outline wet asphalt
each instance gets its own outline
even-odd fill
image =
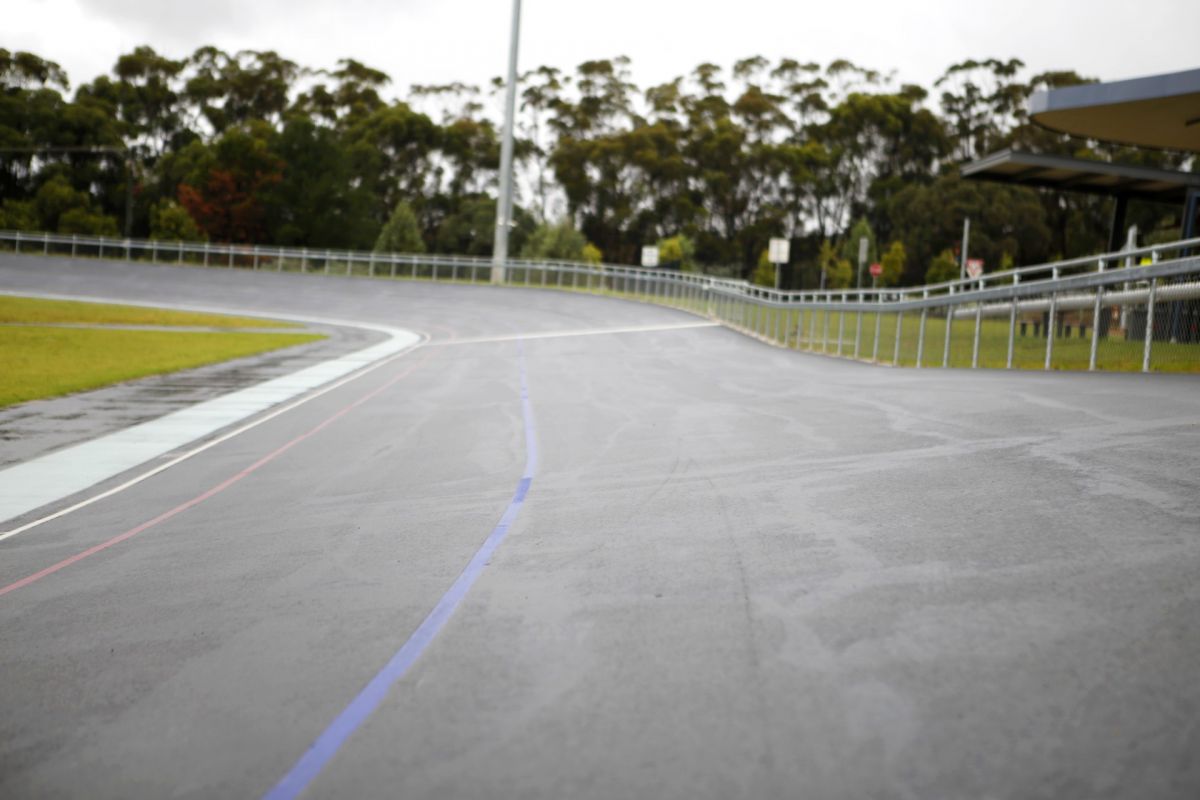
[[[337,317],[405,327],[429,335],[430,344],[119,494],[0,544],[0,585],[8,585],[185,503],[298,437],[308,436],[236,484],[139,534],[0,598],[0,797],[246,797],[263,795],[406,640],[498,522],[526,464],[518,348],[523,349],[540,459],[514,527],[450,622],[307,790],[304,797],[525,798],[1198,797],[1200,780],[1200,379],[1188,376],[890,369],[779,350],[719,327],[487,342],[478,338],[692,322],[696,317],[652,306],[567,293],[27,258],[0,255],[0,288]]]

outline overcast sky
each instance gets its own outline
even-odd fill
[[[520,68],[546,64],[568,69],[584,60],[625,54],[632,58],[634,79],[643,87],[689,72],[698,63],[710,61],[727,66],[739,58],[757,54],[825,63],[840,57],[882,71],[897,70],[897,81],[929,85],[949,64],[968,58],[1019,57],[1034,71],[1070,68],[1103,81],[1199,67],[1200,2],[1193,0],[868,0],[729,0],[720,3],[709,0],[524,0]],[[459,81],[481,84],[504,71],[511,0],[5,0],[0,47],[32,51],[66,67],[74,87],[110,70],[117,56],[143,43],[176,58],[203,44],[213,44],[225,50],[272,49],[308,67],[330,67],[339,58],[350,56],[393,76],[392,96],[404,96],[410,85]]]

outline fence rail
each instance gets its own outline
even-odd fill
[[[782,292],[731,279],[622,265],[509,259],[503,274],[505,284],[590,292],[669,305],[717,320],[734,329],[781,346],[894,365],[1150,370],[1200,372],[1200,254],[1200,238],[1032,266],[919,287]],[[489,258],[479,257],[197,243],[0,231],[0,247],[20,253],[108,258],[233,269],[475,283],[491,282],[494,266]]]

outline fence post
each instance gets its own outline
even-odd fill
[[[982,300],[977,300],[976,305],[975,324],[972,355],[972,369],[978,368],[978,358],[981,328]],[[983,288],[981,280],[979,290]]]
[[[950,352],[950,341],[955,307],[953,303],[947,304],[946,321],[946,326],[944,339],[943,368],[947,368],[949,364]],[[954,294],[953,285],[950,289],[950,295]]]
[[[1147,306],[1147,310],[1144,342],[1142,372],[1147,374],[1150,370],[1150,363],[1153,337],[1154,309],[1156,300],[1157,278],[1151,278]]]
[[[207,267],[209,266],[210,255],[210,251],[211,247],[209,242],[206,241],[204,244],[204,266]]]
[[[48,255],[49,233],[47,232],[43,234],[43,245],[44,243],[43,251],[43,255]]]
[[[73,259],[76,256],[77,248],[77,234],[72,234],[72,242],[71,255]]]
[[[1089,363],[1088,371],[1095,371],[1097,362],[1097,355],[1100,324],[1100,316],[1102,312],[1101,302],[1103,293],[1103,287],[1099,285],[1096,288],[1096,295],[1094,300],[1092,324],[1092,334],[1090,346]],[[1105,270],[1105,261],[1102,257],[1098,263],[1098,272],[1102,274]]]
[[[881,315],[880,306],[882,303],[882,295],[876,295],[876,300],[877,306],[873,348],[871,362],[878,363],[878,353],[880,337]]]
[[[898,365],[898,362],[901,346],[903,315],[903,311],[899,311],[897,317],[896,332],[893,357],[892,366]]]
[[[1057,292],[1051,292],[1049,314],[1046,328],[1047,344],[1045,358],[1044,369],[1049,370],[1051,366],[1056,323],[1057,301]],[[1058,269],[1057,267],[1052,270],[1052,280],[1056,281],[1058,278]]]
[[[1006,368],[1012,370],[1015,338],[1016,320],[1018,305],[1018,298],[1014,289],[1010,312],[1010,322],[1007,353]],[[1013,274],[1013,281],[1015,287],[1019,282],[1020,274]]]
[[[842,354],[844,331],[844,320],[845,316],[844,305],[846,301],[846,294],[842,293],[842,303],[843,305],[839,310],[838,340],[837,345],[836,355],[841,356]]]
[[[822,353],[828,353],[829,329],[829,316],[830,312],[828,308],[825,308],[823,316],[823,330]],[[828,298],[826,298],[827,302],[828,304]]]
[[[857,301],[860,305],[859,309],[856,313],[856,329],[854,353],[854,358],[858,359],[860,354],[861,332],[861,326],[863,317],[863,313],[861,309],[861,304],[863,301],[863,293],[859,290]]]
[[[234,265],[235,247],[231,242],[228,246],[229,257],[228,260],[228,268],[232,269]]]
[[[916,363],[916,368],[920,369],[923,365],[923,354],[928,308],[923,306],[921,313],[919,324],[919,330]],[[923,293],[923,298],[928,299],[929,294],[927,288]]]
[[[257,271],[259,267],[259,246],[257,245],[253,245],[252,256],[252,270]]]
[[[15,231],[15,253],[20,254],[21,231]]]

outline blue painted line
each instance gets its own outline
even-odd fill
[[[264,795],[264,800],[293,800],[304,791],[351,736],[382,703],[392,688],[421,656],[448,621],[479,577],[515,520],[530,488],[539,461],[534,423],[529,396],[523,344],[518,340],[518,357],[521,402],[525,433],[526,461],[524,471],[511,500],[495,527],[430,613],[386,664],[318,737],[303,755],[273,788]]]

